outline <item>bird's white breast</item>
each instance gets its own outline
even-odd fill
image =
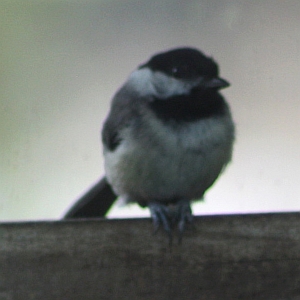
[[[128,128],[122,131],[123,141],[115,151],[111,152],[104,150],[106,175],[117,194],[130,198],[134,201],[142,200],[146,201],[161,200],[175,198],[191,199],[200,198],[206,190],[214,181],[231,158],[233,135],[233,125],[229,115],[221,117],[196,121],[177,128],[164,125],[156,117],[147,118],[148,122],[144,129],[144,135],[137,139]]]

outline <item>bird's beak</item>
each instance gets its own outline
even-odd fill
[[[223,79],[219,77],[215,77],[204,81],[203,86],[204,84],[205,88],[211,88],[220,89],[225,88],[231,85],[230,84],[230,83],[224,79]]]

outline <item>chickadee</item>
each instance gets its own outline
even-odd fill
[[[102,137],[106,177],[116,194],[130,202],[136,202],[143,207],[149,207],[155,230],[162,226],[171,237],[173,228],[177,226],[180,237],[187,223],[192,222],[191,201],[202,198],[205,192],[215,181],[231,159],[234,139],[234,126],[228,105],[218,90],[230,86],[227,81],[219,77],[218,64],[211,58],[206,56],[195,48],[178,48],[165,52],[159,53],[137,68],[113,97],[109,113],[102,130]]]

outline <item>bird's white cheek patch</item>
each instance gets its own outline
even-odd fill
[[[158,71],[154,72],[147,68],[143,68],[135,71],[131,73],[127,82],[128,87],[136,91],[140,96],[145,97],[156,97],[162,99],[166,99],[174,96],[183,95],[189,94],[191,90],[200,83],[201,79],[196,79],[192,81],[188,81],[180,80],[170,76]]]
[[[150,69],[146,68],[142,68],[135,71],[131,73],[128,79],[127,83],[128,87],[133,89],[135,91],[141,96],[147,96],[154,95],[155,93],[155,88],[152,83],[153,79],[153,73]]]

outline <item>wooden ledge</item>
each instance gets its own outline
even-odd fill
[[[0,225],[0,300],[37,299],[49,300],[58,299],[62,300],[119,299],[165,299],[202,299],[256,299],[271,300],[300,299],[300,213],[279,213],[270,214],[211,216],[195,217],[196,230],[186,231],[182,245],[177,245],[176,240],[170,250],[167,238],[163,232],[153,235],[150,219],[94,220],[87,220],[44,222],[4,223]]]

